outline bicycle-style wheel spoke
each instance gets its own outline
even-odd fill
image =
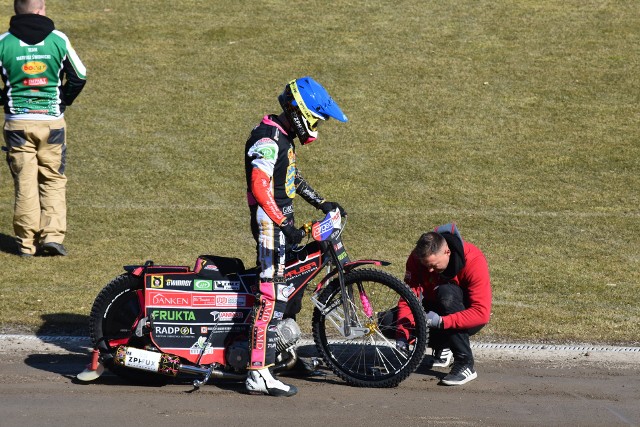
[[[355,385],[384,387],[395,385],[413,371],[421,361],[426,343],[426,325],[400,330],[401,326],[397,319],[398,302],[403,300],[418,319],[424,319],[422,309],[415,297],[406,286],[392,277],[376,270],[360,270],[347,275],[345,280],[348,287],[350,319],[344,319],[342,295],[337,281],[327,288],[318,300],[325,309],[314,311],[314,338],[325,359],[335,372],[345,380]],[[396,339],[405,333],[409,333],[410,348],[406,351],[396,348]],[[347,337],[343,330],[331,322],[338,318],[343,325],[346,321],[351,329],[351,334]]]

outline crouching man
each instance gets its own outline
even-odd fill
[[[430,329],[429,347],[433,350],[434,367],[448,367],[453,360],[451,371],[440,382],[445,385],[461,385],[477,378],[469,337],[479,331],[490,320],[492,294],[488,266],[485,256],[476,246],[463,240],[455,224],[446,224],[420,236],[406,263],[405,281],[421,300],[427,314],[427,324]],[[399,319],[407,319],[411,322],[409,309],[402,302],[399,306]],[[401,348],[407,344],[406,339],[399,337],[396,344]]]

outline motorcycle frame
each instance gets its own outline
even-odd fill
[[[390,262],[372,259],[364,259],[353,261],[349,259],[341,237],[346,222],[346,218],[341,227],[336,229],[325,239],[315,239],[300,247],[291,248],[291,253],[295,255],[304,251],[307,255],[302,259],[298,259],[298,263],[303,263],[308,259],[309,253],[320,253],[320,263],[316,269],[295,286],[295,291],[289,296],[289,300],[299,292],[303,292],[310,282],[317,279],[323,269],[330,269],[319,281],[311,298],[312,304],[325,314],[329,311],[315,298],[326,285],[337,276],[342,300],[343,317],[333,314],[331,320],[337,328],[341,327],[343,336],[347,338],[353,338],[367,334],[367,330],[352,331],[352,321],[354,317],[353,308],[350,303],[353,296],[353,289],[346,286],[345,277],[348,273],[356,268],[367,265],[382,266],[389,266]],[[189,273],[194,272],[187,266],[174,266],[154,265],[153,261],[148,260],[144,265],[130,265],[124,267],[125,271],[137,277],[144,278],[147,274],[178,273]],[[194,366],[195,370],[183,365],[181,370],[196,373],[207,372],[211,375],[211,369],[198,368]],[[257,273],[250,270],[236,272],[242,281],[247,277]],[[144,319],[146,308],[145,299],[143,294],[140,303],[143,308],[141,317],[138,322]],[[194,364],[198,366],[207,347],[205,345]],[[313,223],[309,223],[304,226],[308,233]],[[143,293],[148,290],[143,286]],[[364,290],[359,288],[362,296]],[[211,339],[212,331],[207,340]],[[325,220],[332,215],[328,214]],[[292,267],[298,264],[293,262]],[[317,249],[314,245],[318,245]]]

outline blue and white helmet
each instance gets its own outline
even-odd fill
[[[348,122],[347,118],[335,101],[330,96],[323,86],[310,77],[306,76],[292,81],[287,84],[283,92],[278,98],[280,103],[296,134],[303,145],[313,142],[317,137],[317,127],[320,120],[327,120],[330,118],[334,118],[342,122]]]

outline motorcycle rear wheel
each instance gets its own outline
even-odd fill
[[[115,353],[118,346],[123,345],[142,349],[152,344],[148,336],[139,337],[135,336],[135,329],[138,322],[144,316],[142,303],[143,299],[143,279],[129,274],[122,274],[114,279],[102,289],[94,301],[89,320],[90,337],[94,347],[100,350],[104,364],[112,373],[133,383],[158,386],[167,384],[171,378],[159,374],[128,368],[115,364],[112,357]]]
[[[317,349],[333,372],[349,384],[358,387],[395,387],[417,369],[423,358],[428,340],[428,330],[424,311],[416,296],[407,285],[388,273],[373,269],[358,269],[345,274],[345,282],[349,295],[349,304],[354,314],[350,326],[369,330],[364,335],[354,338],[345,338],[340,328],[332,323],[332,313],[344,319],[341,290],[338,280],[334,279],[321,293],[318,299],[325,307],[324,314],[316,307],[313,314],[312,329]],[[399,325],[397,319],[397,304],[401,299],[405,301],[415,320],[415,326],[410,329],[409,346],[406,352],[396,348],[396,334]],[[363,306],[359,286],[365,291],[370,307]]]

